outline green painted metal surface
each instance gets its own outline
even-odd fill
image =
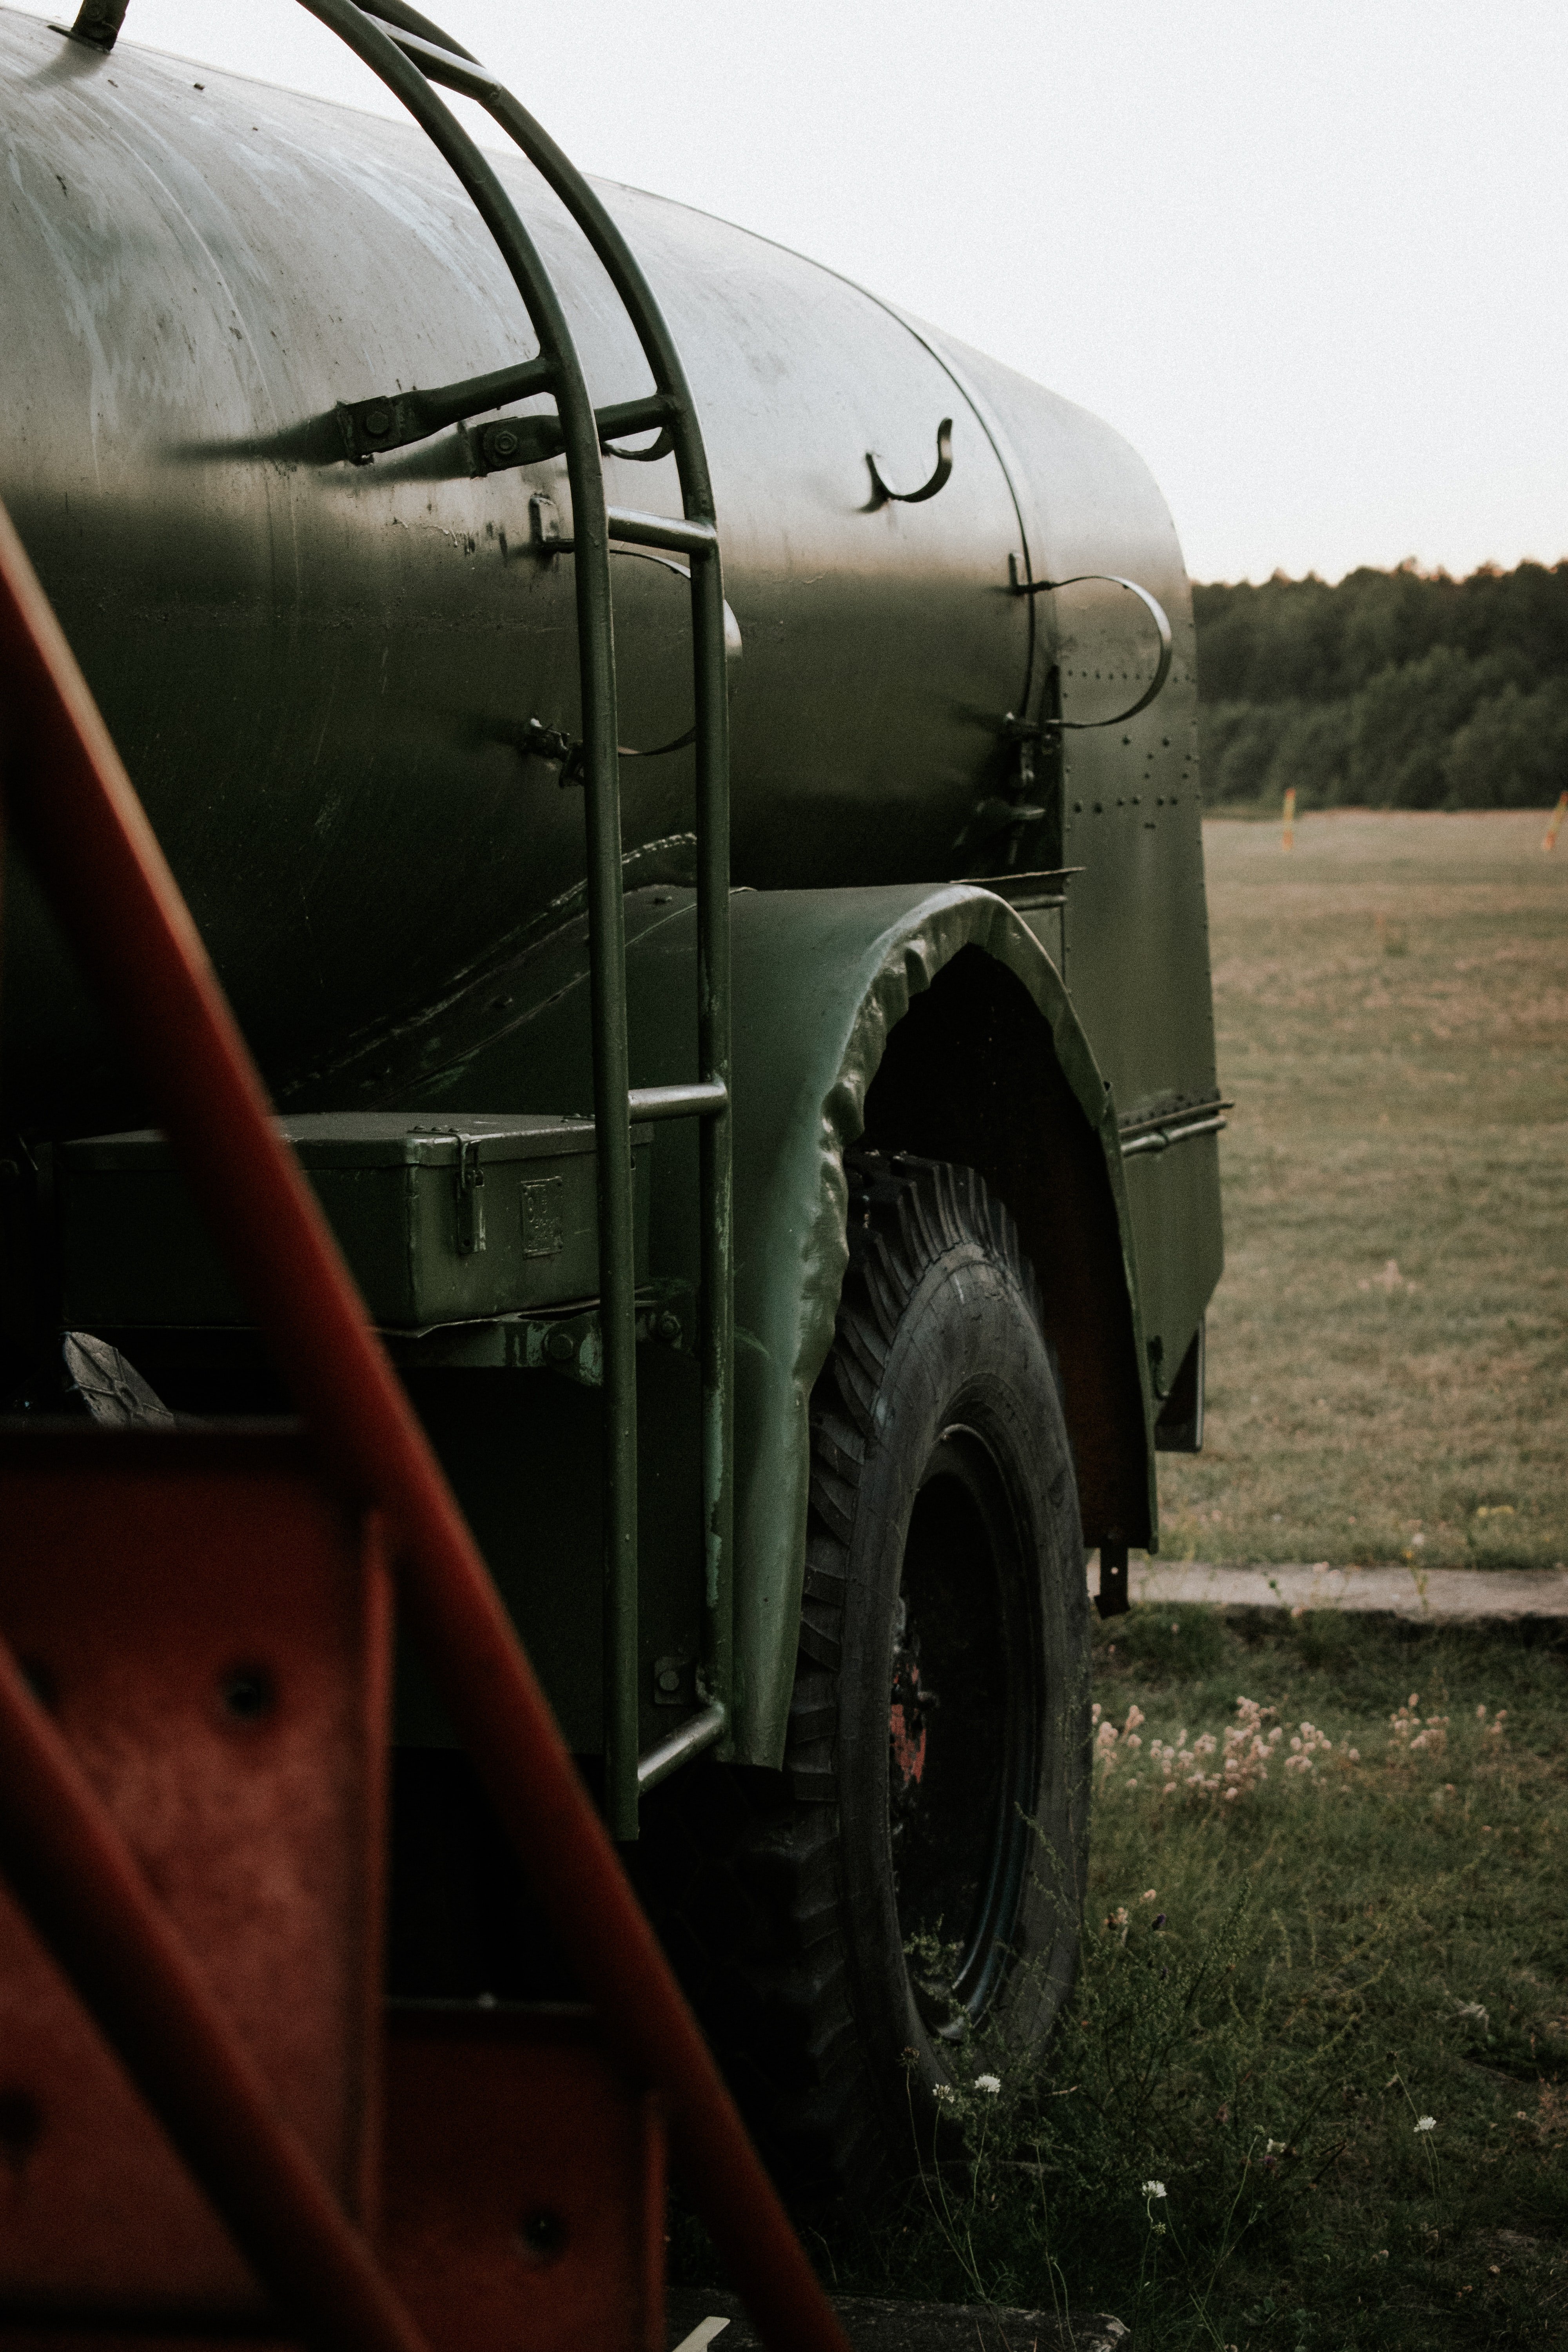
[[[1119,1273],[1137,1361],[1145,1362],[1114,1101],[1059,976],[1022,919],[993,894],[963,885],[741,894],[734,898],[737,1514],[736,1647],[740,1753],[748,1760],[775,1763],[782,1748],[799,1609],[807,1488],[806,1403],[830,1341],[847,1252],[842,1150],[862,1132],[866,1098],[895,1024],[964,949],[974,949],[1019,981],[1041,1016],[1039,1053],[1053,1055],[1098,1151],[1100,1181],[1126,1241]],[[691,1076],[695,1052],[689,987],[695,934],[689,892],[638,892],[628,903],[629,1019],[634,1084],[671,1084]],[[574,985],[553,962],[549,992],[506,1036],[462,1053],[426,1078],[426,1108],[434,1112],[531,1087],[568,1106],[584,1087],[587,1004],[583,966]],[[695,1271],[698,1252],[688,1135],[662,1129],[655,1133],[651,1260],[662,1272]],[[1134,1436],[1143,1510],[1154,1510],[1145,1441],[1153,1402],[1144,1370]],[[445,1034],[461,1033],[461,1008],[449,1009]]]
[[[212,74],[198,97],[178,67],[122,44],[110,61],[0,10],[0,293],[16,331],[0,345],[0,490],[40,571],[264,1067],[285,1095],[334,1071],[583,902],[584,800],[531,730],[579,732],[574,557],[548,551],[574,525],[562,460],[479,476],[470,436],[458,427],[366,467],[347,462],[334,410],[384,387],[447,383],[528,357],[514,296],[485,227],[415,131]],[[1131,450],[1084,412],[910,324],[832,274],[684,208],[611,188],[601,192],[641,257],[682,351],[705,426],[742,658],[731,667],[734,880],[766,889],[920,881],[1050,864],[1064,819],[1052,753],[1034,801],[1021,800],[1008,715],[1043,725],[1054,696],[1089,716],[1097,669],[1148,667],[1149,619],[1120,591],[1013,596],[1010,563],[1048,578],[1094,561],[1152,586],[1187,644],[1179,553],[1159,494]],[[1095,835],[1097,870],[1068,884],[1069,979],[1124,1101],[1140,1098],[1139,1022],[1174,1026],[1145,985],[1157,956],[1135,944],[1184,888],[1197,812],[1190,793],[1126,868],[1121,835]],[[7,904],[5,1087],[22,1116],[97,1128],[132,1123],[133,1092],[114,1092],[101,1027],[54,954],[24,887]],[[633,749],[668,743],[691,725],[685,573],[627,546],[614,554],[620,740]],[[596,397],[637,393],[647,365],[595,262],[523,166],[495,164],[551,268]],[[628,856],[695,832],[692,753],[622,761],[622,833]],[[1167,736],[1192,719],[1190,664],[1180,652],[1171,684],[1121,743],[1079,735],[1067,760],[1139,780]],[[937,422],[952,415],[952,478],[925,505],[872,504],[868,450],[898,479],[923,479]],[[612,505],[678,509],[673,467],[604,460]],[[1175,1057],[1152,1073],[1160,1085],[1202,1085],[1203,990]]]
[[[604,1753],[605,1682],[601,1664],[605,1628],[599,1395],[577,1381],[535,1371],[405,1370],[409,1390],[573,1749],[584,1757]],[[696,1535],[701,1517],[700,1464],[700,1372],[695,1354],[645,1343],[637,1355],[639,1612],[633,1685],[638,1752],[645,1753],[681,1719],[659,1701],[654,1673],[661,1658],[679,1661],[680,1704],[689,1711],[699,1704],[697,1675],[703,1654],[702,1592]],[[451,1728],[406,1649],[400,1661],[397,1735],[412,1744],[452,1745]]]
[[[1215,1101],[1188,591],[1170,517],[1136,455],[1097,420],[799,257],[657,198],[601,187],[668,320],[704,425],[726,571],[625,540],[612,546],[632,1084],[721,1072],[728,1048],[713,982],[725,908],[736,924],[734,1233],[697,1219],[699,1154],[716,1190],[723,1129],[658,1130],[650,1270],[708,1286],[727,1245],[737,1254],[741,1591],[735,1635],[743,1753],[772,1755],[790,1654],[805,1467],[802,1402],[829,1331],[844,1245],[837,1158],[879,1066],[910,1133],[1005,1176],[1038,1129],[1040,1170],[1085,1172],[1045,1127],[1085,1123],[1106,1218],[1117,1377],[1063,1361],[1086,1402],[1075,1438],[1101,1532],[1154,1538],[1149,1413],[1189,1345],[1221,1264],[1213,1137],[1121,1165],[1113,1130]],[[482,422],[352,465],[336,408],[519,366],[532,350],[489,233],[416,132],[294,97],[119,47],[110,64],[0,8],[0,482],[281,1105],[289,1111],[591,1112],[587,840],[606,841],[604,784],[579,789],[580,523],[560,456],[485,470]],[[47,1255],[27,1172],[51,1139],[136,1121],[146,1110],[12,855],[0,995],[0,1104],[16,1177],[0,1199],[18,1298]],[[707,1431],[710,1486],[690,1511],[642,1496],[644,1628],[692,1606],[708,1674],[722,1680],[730,1636],[712,1567],[725,1506],[711,1479],[728,1403],[710,1325],[685,1446]],[[548,270],[596,402],[647,401],[647,363],[620,301],[524,168],[495,164]],[[988,1063],[996,1104],[921,1119],[888,1023],[941,996],[947,1069],[960,1017],[1016,1042],[1018,1101]],[[549,1639],[597,1644],[580,1452],[517,1442],[542,1481],[535,1520],[551,1550]],[[696,678],[711,734],[727,701],[733,744],[732,900],[723,892],[713,777],[673,743],[692,727],[689,616],[724,593],[744,652]],[[525,1539],[510,1472],[477,1452],[454,1405],[446,1431],[517,1593]],[[1139,581],[1170,615],[1175,657],[1160,698],[1127,724],[1062,733],[1126,706],[1154,659],[1147,612],[1105,583],[1031,593],[1089,571]],[[622,445],[603,459],[609,507],[679,515],[689,503],[668,459],[643,465]],[[877,483],[922,483],[950,418],[952,477],[919,505],[879,495]],[[1055,876],[1016,916],[963,877]],[[501,1422],[568,1385],[502,1370]],[[969,958],[1004,976],[1037,1024],[963,979]],[[687,1375],[639,1347],[642,1404]],[[613,855],[599,862],[600,937],[621,918]],[[701,858],[710,940],[696,954],[690,892]],[[541,415],[533,394],[509,404],[511,430]],[[1035,1201],[1038,1248],[1067,1249]]]

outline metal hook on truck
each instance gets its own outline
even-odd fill
[[[937,2129],[949,2087],[1036,2045],[1071,1987],[1087,1858],[1090,1601],[1125,1607],[1128,1549],[1158,1544],[1155,1453],[1202,1444],[1205,1312],[1223,1262],[1190,595],[1171,518],[1135,453],[1087,413],[795,254],[672,203],[581,176],[502,83],[403,0],[303,0],[405,104],[395,123],[131,47],[122,0],[89,0],[69,29],[1,8],[0,498],[10,519],[0,654],[7,834],[0,995],[0,1730],[37,1800],[0,1802],[0,1980],[33,2045],[0,2055],[0,2121],[41,2184],[25,2220],[0,2219],[0,2316],[251,2327],[269,2297],[336,2341],[468,2341],[444,2302],[470,2262],[552,2343],[557,2295],[616,2343],[657,2334],[662,2131],[778,2343],[834,2340],[761,2174],[668,1977],[672,1968],[770,2169],[800,2201],[864,2194]],[[590,2258],[546,2116],[595,2114],[584,2194],[631,2217],[620,2255]],[[197,2088],[224,2072],[255,2168],[232,2167]],[[441,92],[477,100],[508,146],[479,146]],[[90,1916],[118,1891],[127,1984]],[[555,2152],[525,2179],[519,2101]],[[550,2024],[563,1989],[592,1995],[598,2024]],[[96,2145],[115,2221],[83,2218]]]

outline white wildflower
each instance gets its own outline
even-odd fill
[[[1438,1757],[1445,1753],[1449,1718],[1446,1716],[1431,1715],[1423,1721],[1418,1712],[1419,1693],[1412,1693],[1408,1701],[1388,1718],[1392,1736],[1388,1752],[1391,1762],[1398,1757],[1425,1753]]]
[[[1158,2200],[1166,2199],[1167,2193],[1165,2183],[1157,2179],[1149,2179],[1142,2184],[1142,2193],[1147,2198]]]
[[[1000,2077],[994,2074],[987,2073],[977,2075],[974,2079],[974,2088],[990,2095],[998,2095],[1002,2087]]]
[[[1436,2118],[1429,2115],[1419,2117],[1414,2127],[1417,2134],[1430,2132],[1436,2128]]]

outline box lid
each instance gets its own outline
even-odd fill
[[[484,1165],[594,1153],[595,1125],[588,1116],[545,1114],[452,1114],[356,1111],[305,1114],[276,1121],[306,1169],[456,1165],[460,1150]],[[171,1147],[161,1130],[150,1129],[78,1139],[59,1147],[65,1167],[78,1171],[153,1170],[174,1165]],[[635,1143],[647,1140],[651,1129],[642,1123],[632,1129]]]

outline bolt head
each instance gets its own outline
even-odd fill
[[[519,2247],[525,2260],[531,2263],[541,2264],[555,2261],[565,2247],[568,2233],[565,2222],[559,2214],[547,2209],[537,2209],[525,2214],[520,2222],[517,2233]]]
[[[514,431],[505,427],[493,430],[489,436],[489,447],[492,455],[504,457],[513,456],[519,448],[519,437]]]
[[[384,407],[378,406],[366,412],[363,420],[363,429],[368,435],[377,437],[384,436],[391,430],[392,419],[389,410]]]
[[[575,1355],[575,1346],[571,1333],[563,1328],[556,1328],[548,1333],[545,1342],[545,1352],[551,1360],[559,1362],[570,1360]]]
[[[673,1344],[681,1338],[681,1326],[679,1318],[673,1311],[666,1310],[658,1317],[656,1328],[658,1337],[663,1341]]]

